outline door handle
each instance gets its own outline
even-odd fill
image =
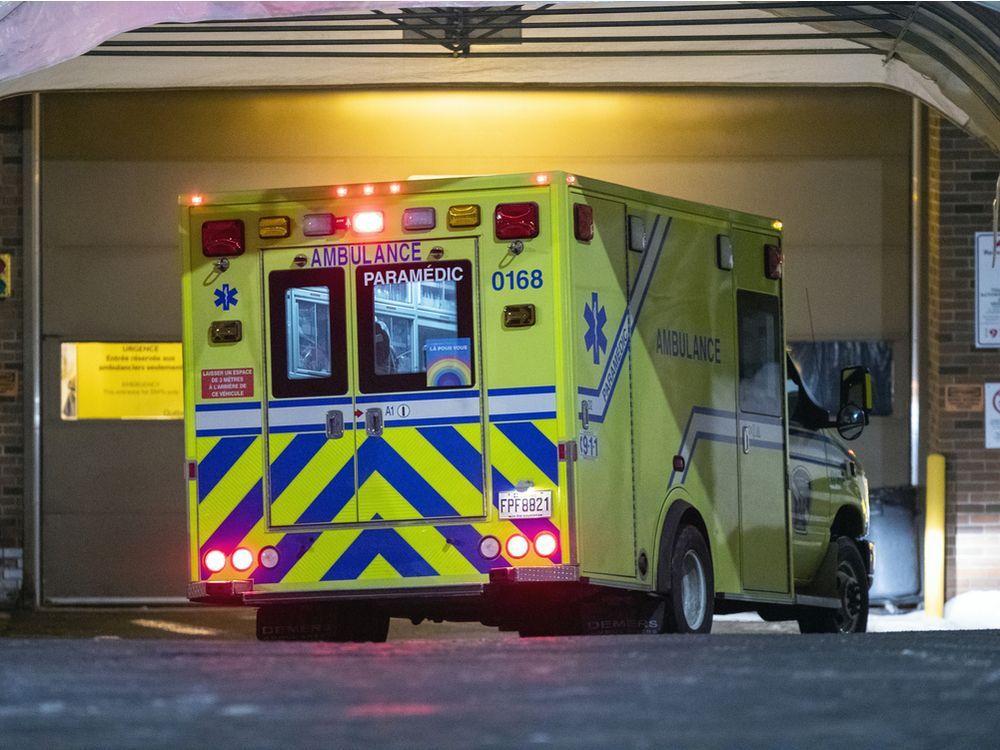
[[[366,409],[365,416],[366,435],[371,436],[382,436],[384,423],[382,409],[377,407]]]
[[[751,429],[749,425],[744,425],[742,429],[742,449],[744,454],[748,454],[750,452],[751,444]]]
[[[339,439],[343,437],[344,431],[344,418],[343,413],[339,410],[332,410],[327,412],[326,417],[326,435],[327,439]]]

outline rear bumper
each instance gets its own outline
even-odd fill
[[[389,603],[414,602],[426,603],[430,600],[478,599],[494,590],[509,590],[515,584],[526,585],[548,583],[587,583],[581,576],[578,565],[554,565],[542,567],[497,568],[490,571],[488,583],[477,583],[436,586],[304,591],[267,591],[255,590],[253,580],[225,581],[201,581],[188,583],[188,598],[195,602],[218,604],[244,604],[252,606],[286,603],[361,601],[376,601]]]
[[[217,604],[239,605],[244,603],[245,594],[252,592],[254,582],[247,580],[238,580],[236,581],[197,581],[188,583],[187,598],[193,602]]]

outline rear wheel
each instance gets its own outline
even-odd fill
[[[665,592],[666,602],[664,624],[666,632],[683,633],[710,633],[714,608],[714,578],[710,553],[703,536],[697,527],[689,525],[682,528],[676,539],[670,560],[669,582],[671,587]]]
[[[837,586],[839,605],[838,609],[816,610],[798,617],[800,633],[849,633],[866,631],[869,608],[867,573],[860,553],[853,540],[846,537],[838,537]]]

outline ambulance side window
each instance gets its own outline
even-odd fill
[[[780,310],[778,297],[742,290],[738,290],[739,377],[739,402],[741,411],[768,416],[781,417],[783,387],[782,354],[780,328]]]
[[[274,398],[309,396],[341,395],[347,392],[346,346],[346,320],[344,306],[344,271],[340,267],[304,270],[272,271],[269,275],[270,341],[271,387]]]
[[[473,362],[472,278],[471,265],[468,261],[451,261],[427,264],[398,264],[357,268],[359,369],[362,392],[376,393],[432,389],[471,387],[475,381]]]

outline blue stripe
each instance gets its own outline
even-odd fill
[[[463,399],[479,398],[479,390],[469,391],[428,391],[412,393],[392,393],[377,395],[361,396],[356,399],[357,403],[391,402],[400,401]]]
[[[481,453],[462,436],[456,429],[450,427],[436,427],[419,429],[418,432],[481,493],[483,489],[483,459]]]
[[[507,414],[490,414],[489,419],[491,423],[547,419],[556,419],[556,412],[551,411],[549,412],[527,412]]]
[[[650,232],[646,248],[636,276],[638,278],[647,263],[652,264],[653,269],[648,277],[645,289],[639,290],[636,286],[630,290],[624,311],[609,352],[597,390],[586,395],[600,395],[604,390],[609,368],[619,347],[625,347],[605,404],[605,413],[609,410],[616,386],[622,371],[625,358],[629,355],[632,335],[634,331],[648,291],[651,287],[655,272],[672,224],[672,217],[668,217],[662,240],[655,253],[650,253],[652,242],[662,216],[657,214]],[[629,310],[633,298],[638,291],[640,295],[639,303],[636,309],[635,317],[630,320]],[[624,334],[628,337],[627,343],[621,345],[620,340]]]
[[[238,410],[260,410],[260,402],[242,402],[240,403],[219,403],[201,404],[195,405],[195,412],[201,412],[223,411]]]
[[[297,534],[285,534],[275,546],[278,553],[278,564],[272,569],[265,568],[259,565],[248,574],[255,584],[274,583],[281,581],[293,566],[297,563],[319,538],[319,534]]]
[[[491,397],[498,396],[529,395],[534,394],[544,394],[555,393],[555,386],[533,386],[529,387],[521,387],[490,389],[487,395]]]
[[[479,542],[482,536],[472,525],[450,525],[435,527],[438,532],[475,567],[478,572],[485,573],[496,567],[510,567],[511,563],[501,555],[491,560],[484,559],[479,552]]]
[[[198,496],[199,502],[204,500],[255,440],[255,437],[233,437],[221,439],[199,463],[197,468]]]
[[[703,438],[710,442],[717,442],[727,444],[737,444],[737,439],[735,435],[724,435],[702,432],[696,432],[690,453],[686,462],[684,472],[681,478],[681,483],[685,482],[688,472],[693,464],[694,453],[698,443]],[[675,472],[670,475],[671,477],[668,485],[668,489],[673,484]]]
[[[292,400],[268,401],[268,408],[291,408],[309,406],[317,406],[340,405],[350,404],[354,401],[351,396],[346,397],[326,398],[315,398]]]
[[[357,452],[358,470],[358,486],[363,492],[363,484],[377,471],[423,518],[442,517],[453,517],[461,515],[432,486],[383,439],[377,438],[370,438],[363,443]]]
[[[837,463],[832,463],[826,460],[822,460],[799,455],[791,454],[789,458],[792,461],[797,461],[816,465],[832,469],[843,469],[842,465]]]
[[[478,414],[473,416],[428,418],[418,419],[393,419],[385,420],[385,427],[414,427],[459,424],[469,424],[480,423],[480,418]],[[358,423],[359,428],[364,426],[363,421]]]
[[[558,447],[551,441],[531,422],[520,422],[498,426],[499,431],[503,434],[554,483],[558,483]]]
[[[271,464],[270,469],[270,495],[272,503],[277,500],[287,487],[315,456],[327,441],[326,435],[305,434],[296,436]]]
[[[212,574],[204,568],[203,560],[206,552],[212,549],[218,549],[222,551],[228,556],[239,543],[261,519],[263,514],[262,484],[259,480],[201,547],[202,569],[202,576],[205,580]]]
[[[403,577],[436,576],[437,572],[394,529],[370,529],[361,532],[357,538],[323,576],[321,580],[356,580],[379,554]]]
[[[294,425],[271,427],[269,425],[269,434],[282,434],[295,433],[299,434],[316,433],[321,433],[325,435],[326,428],[324,424],[303,424],[301,425]],[[344,424],[345,429],[353,429],[353,423]]]
[[[295,524],[331,523],[334,519],[355,496],[355,478],[354,474],[355,460],[353,456],[337,473],[296,520]]]
[[[196,437],[223,437],[246,436],[257,436],[261,434],[261,428],[233,428],[196,430]]]

